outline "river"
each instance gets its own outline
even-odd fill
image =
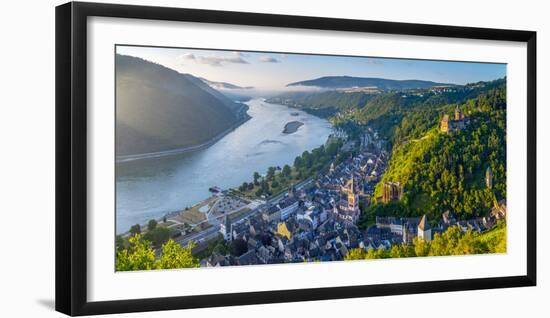
[[[216,186],[225,189],[239,186],[244,182],[250,182],[255,171],[265,174],[269,166],[277,166],[292,165],[296,156],[307,150],[311,150],[325,143],[332,130],[330,123],[326,120],[286,106],[267,103],[262,99],[254,99],[248,102],[250,119],[209,147],[195,152],[119,163],[116,164],[116,234],[128,231],[130,226],[137,223],[142,224],[153,218],[158,219],[167,213],[183,209],[187,206],[191,206],[210,196],[209,187]],[[291,134],[282,134],[286,123],[297,120],[304,124]]]

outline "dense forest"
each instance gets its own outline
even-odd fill
[[[414,110],[402,113],[400,123],[393,128],[390,139],[393,143],[390,163],[381,181],[376,188],[374,197],[381,196],[383,181],[401,182],[404,186],[404,195],[400,201],[387,204],[377,204],[373,199],[373,204],[364,211],[360,224],[365,227],[373,223],[375,215],[414,216],[427,214],[430,219],[438,219],[443,211],[450,210],[462,219],[485,215],[497,200],[506,198],[506,88],[504,80],[489,83],[485,91],[459,104],[449,104],[431,108],[424,105],[417,105]],[[439,122],[443,114],[452,114],[457,106],[467,117],[468,123],[465,128],[449,134],[439,132]],[[485,175],[488,168],[492,171],[493,177],[492,188],[485,185]]]
[[[488,82],[481,82],[454,87],[448,91],[440,92],[429,90],[419,90],[407,92],[396,92],[376,95],[363,106],[355,110],[333,118],[335,124],[340,125],[349,121],[369,126],[378,131],[381,136],[387,139],[392,143],[398,143],[410,137],[417,138],[426,131],[426,128],[433,127],[441,119],[441,115],[457,105],[466,103],[492,90],[505,86],[506,78]]]

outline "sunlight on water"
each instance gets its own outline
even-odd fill
[[[117,217],[117,233],[127,231],[132,224],[143,223],[152,218],[161,218],[165,213],[179,210],[192,205],[210,196],[208,189],[214,185],[223,189],[240,186],[245,181],[250,182],[255,171],[264,174],[269,166],[281,166],[293,163],[296,156],[306,150],[310,150],[324,144],[332,130],[331,125],[325,120],[285,106],[265,103],[262,99],[255,99],[248,102],[251,119],[208,148],[192,153],[120,163],[116,165]],[[295,120],[305,123],[294,134],[282,134],[285,124]]]

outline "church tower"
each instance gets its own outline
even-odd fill
[[[346,184],[343,188],[343,192],[347,194],[348,210],[353,211],[359,210],[358,209],[358,196],[355,192],[354,178],[352,177]]]
[[[432,241],[431,228],[427,220],[426,215],[423,215],[421,221],[418,226],[418,237],[424,240],[425,241]]]

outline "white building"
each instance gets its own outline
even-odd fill
[[[426,215],[424,215],[421,220],[421,221],[418,226],[418,237],[421,238],[426,241],[432,241],[431,228],[427,220]]]
[[[279,203],[278,205],[281,211],[281,219],[284,220],[288,219],[288,217],[298,209],[299,201],[295,198],[289,198]]]

